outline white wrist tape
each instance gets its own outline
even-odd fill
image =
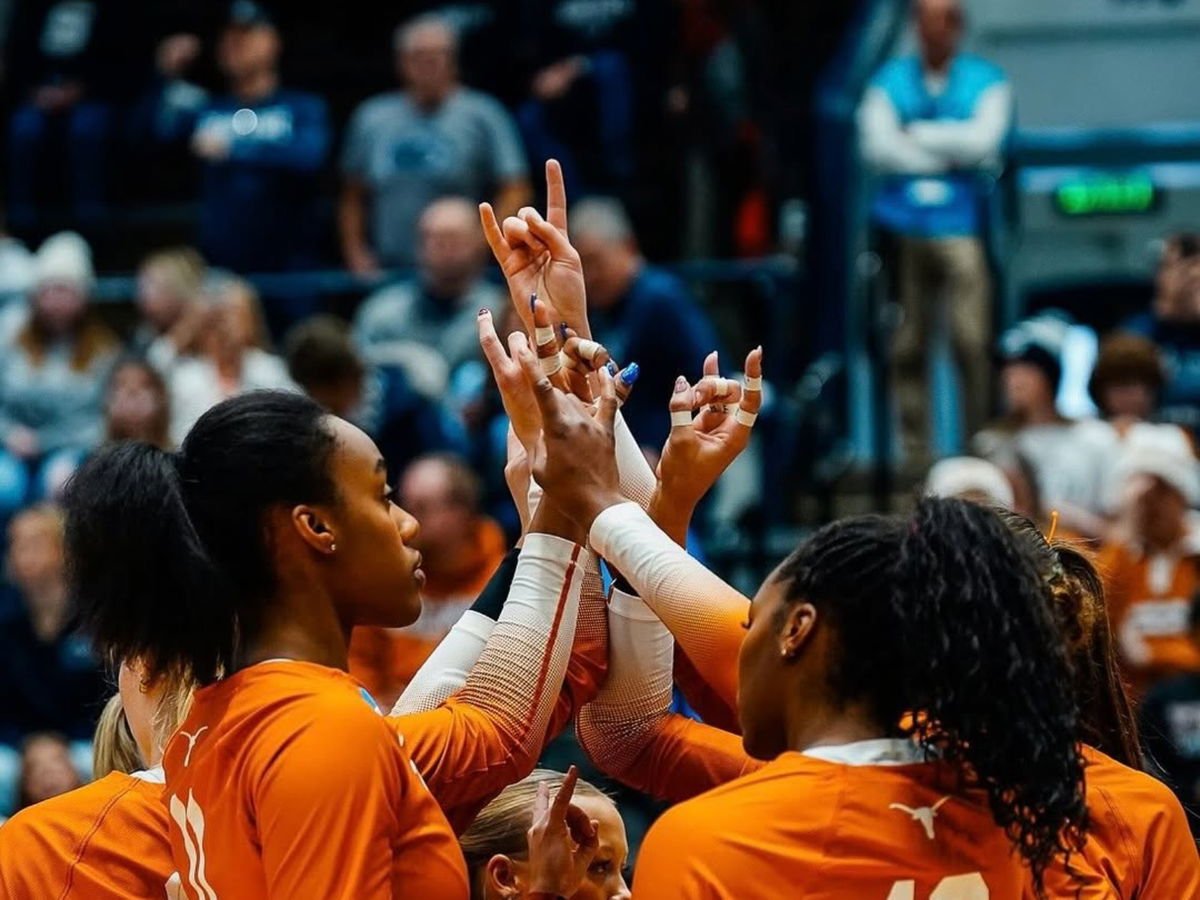
[[[689,410],[678,410],[670,412],[671,427],[687,426],[691,426],[693,421],[692,412]]]
[[[735,414],[735,418],[738,423],[748,427],[753,427],[759,414],[749,412],[739,407]]]
[[[561,354],[557,352],[551,356],[542,358],[539,360],[544,375],[549,377],[555,374],[561,370],[562,366]]]
[[[746,375],[743,380],[743,389],[748,392],[761,391],[763,380],[761,376],[750,376]]]
[[[554,342],[556,338],[554,330],[552,326],[537,326],[535,329],[535,338],[537,346],[542,346]]]

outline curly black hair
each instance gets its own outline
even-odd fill
[[[1051,608],[1049,594],[1028,551],[992,510],[961,500],[930,498],[920,501],[912,518],[865,516],[838,521],[820,530],[783,564],[777,573],[789,600],[811,602],[831,620],[840,644],[839,659],[830,674],[832,695],[844,702],[866,703],[881,729],[913,738],[930,754],[957,766],[964,782],[986,791],[993,816],[1031,868],[1037,893],[1043,895],[1043,872],[1054,859],[1079,849],[1087,827],[1082,757],[1077,743],[1078,714],[1071,686],[1071,668]]]
[[[68,485],[64,498],[69,586],[83,626],[110,662],[138,658],[151,675],[208,684],[235,667],[239,645],[255,634],[276,584],[263,515],[273,506],[329,502],[337,496],[328,465],[336,442],[325,411],[308,397],[283,391],[252,392],[224,401],[205,413],[193,427],[176,455],[143,443],[118,443],[100,450],[82,466]]]

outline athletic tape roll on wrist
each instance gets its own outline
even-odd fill
[[[691,426],[693,419],[691,410],[678,410],[670,412],[671,427],[686,426]]]

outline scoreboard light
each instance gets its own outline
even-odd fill
[[[1146,213],[1154,209],[1159,199],[1159,192],[1152,178],[1147,173],[1097,173],[1064,181],[1055,189],[1054,198],[1055,208],[1062,214],[1069,217],[1076,217],[1096,215],[1133,215]]]

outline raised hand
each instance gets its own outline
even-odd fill
[[[533,207],[524,207],[514,216],[499,222],[491,205],[483,202],[479,208],[485,237],[506,278],[512,299],[528,333],[533,335],[534,323],[527,299],[535,293],[547,303],[555,320],[565,322],[581,335],[589,338],[591,334],[586,315],[586,294],[579,255],[568,239],[566,194],[561,168],[556,160],[546,162],[547,210],[544,219]]]
[[[528,454],[532,453],[541,433],[541,416],[530,386],[517,362],[509,355],[497,334],[491,312],[483,308],[476,317],[480,346],[491,369],[500,393],[503,406],[517,439]]]
[[[715,352],[706,360],[704,377],[693,387],[681,376],[678,380],[669,404],[672,427],[658,466],[657,475],[659,483],[656,499],[663,507],[690,512],[726,469],[748,445],[751,432],[762,402],[762,350],[760,346],[749,353],[745,362],[745,385],[719,377]],[[701,407],[701,413],[693,418],[693,411]]]
[[[549,796],[549,786],[544,783],[539,784],[533,812],[532,823],[528,833],[530,893],[569,898],[579,889],[598,848],[598,823],[570,802],[578,779],[578,769],[572,764],[562,785],[552,802]]]
[[[618,403],[612,375],[605,368],[599,372],[600,394],[594,407],[590,407],[577,397],[565,394],[556,389],[544,372],[523,333],[514,333],[510,338],[510,347],[532,388],[541,415],[542,438],[533,458],[532,468],[534,479],[543,487],[547,499],[586,531],[602,509],[622,502],[615,452],[614,424]]]

